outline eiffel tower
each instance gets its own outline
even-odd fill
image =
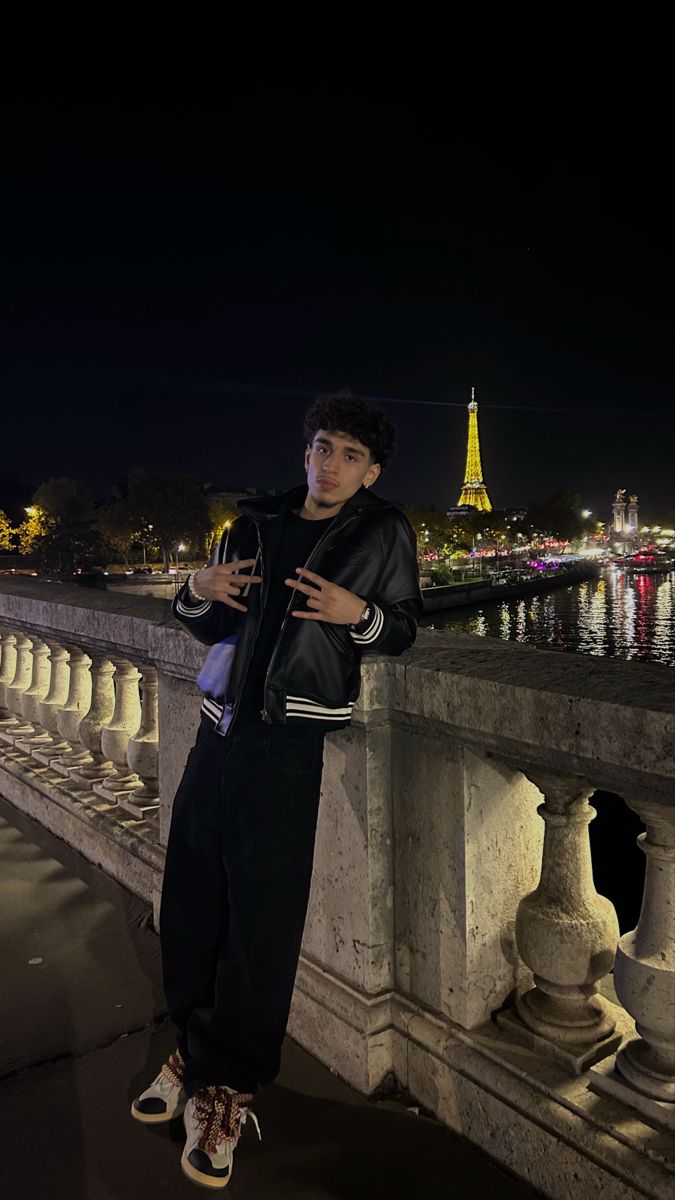
[[[470,505],[481,511],[490,512],[492,507],[483,479],[480,452],[477,415],[478,405],[475,399],[475,388],[471,388],[471,400],[468,406],[469,419],[468,426],[468,440],[464,483],[458,502],[458,506]]]

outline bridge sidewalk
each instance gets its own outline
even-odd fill
[[[147,1200],[148,1196],[187,1197],[199,1194],[180,1172],[181,1124],[147,1130],[129,1117],[130,1100],[152,1075],[173,1045],[173,1034],[165,1019],[158,940],[149,926],[148,908],[65,845],[0,799],[0,950],[4,982],[0,991],[0,1194],[10,1196],[39,1194],[42,1200]],[[468,1144],[431,1120],[411,1114],[398,1101],[368,1102],[287,1038],[279,1082],[261,1092],[256,1102],[263,1138],[260,1143],[249,1121],[238,1149],[230,1194],[245,1200],[353,1200],[425,1196],[425,1200],[497,1197],[501,1200],[526,1200],[536,1195]]]

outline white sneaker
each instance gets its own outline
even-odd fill
[[[248,1115],[252,1118],[260,1139],[261,1135],[257,1118],[250,1106],[251,1094],[238,1093],[224,1086],[211,1085],[202,1090],[188,1100],[183,1117],[187,1138],[181,1161],[182,1170],[190,1180],[205,1187],[223,1188],[228,1184],[232,1174],[234,1152]]]
[[[160,1073],[150,1086],[132,1102],[131,1113],[134,1118],[142,1122],[149,1123],[167,1122],[183,1113],[187,1099],[182,1086],[184,1063],[180,1051],[176,1049],[162,1067]]]

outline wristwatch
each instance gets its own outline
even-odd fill
[[[370,604],[366,602],[362,615],[359,621],[350,625],[351,629],[356,632],[361,632],[367,627],[370,622],[372,610]]]

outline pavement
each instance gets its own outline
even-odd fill
[[[38,1197],[44,1200],[146,1200],[193,1197],[199,1192],[181,1173],[182,1123],[147,1128],[130,1119],[130,1101],[154,1076],[175,1042],[162,994],[159,942],[150,925],[150,908],[0,797],[0,1187],[0,1197]],[[504,1171],[468,1142],[408,1106],[401,1098],[369,1102],[287,1037],[278,1081],[258,1094],[255,1105],[263,1138],[259,1143],[252,1121],[244,1128],[227,1194],[245,1200],[395,1200],[423,1195],[426,1200],[528,1199],[537,1194]]]

